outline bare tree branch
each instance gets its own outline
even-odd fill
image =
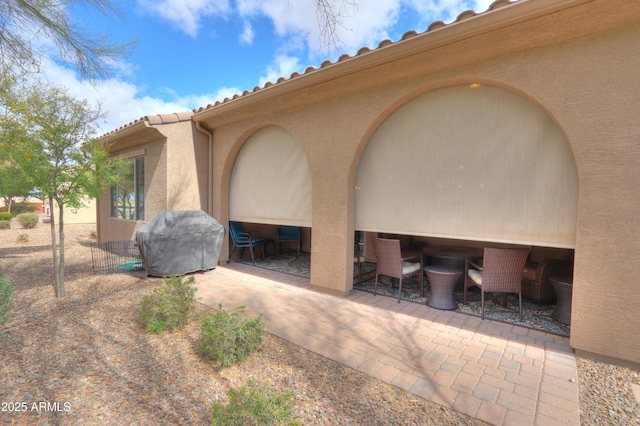
[[[320,32],[321,44],[330,50],[337,50],[338,45],[341,41],[338,34],[339,27],[346,29],[343,23],[343,19],[349,16],[347,12],[347,8],[352,8],[355,14],[357,7],[357,2],[350,0],[343,0],[344,12],[338,10],[335,6],[335,2],[331,0],[314,0]]]
[[[68,10],[69,1],[42,0],[1,0],[0,5],[0,63],[16,65],[26,70],[38,69],[41,58],[49,53],[37,42],[45,39],[50,40],[56,47],[60,60],[75,67],[82,78],[95,79],[110,76],[115,70],[115,60],[126,56],[132,51],[133,43],[113,43],[106,37],[92,33],[78,24],[73,22]],[[109,0],[74,0],[75,4],[96,10],[104,16],[122,17]]]

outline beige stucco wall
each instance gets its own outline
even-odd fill
[[[132,130],[130,135],[120,138],[114,138],[115,143],[112,150],[112,156],[132,157],[145,157],[145,221],[135,221],[120,219],[110,217],[110,193],[108,189],[98,201],[98,237],[100,241],[127,240],[133,239],[137,230],[162,210],[207,210],[208,194],[209,143],[206,135],[196,130],[193,122],[188,120],[173,123],[154,125],[152,133],[147,126]],[[141,138],[151,139],[145,143],[137,144],[136,134]],[[123,144],[126,148],[118,150]]]
[[[301,144],[307,156],[312,176],[312,247],[311,284],[318,289],[340,294],[347,294],[352,288],[352,255],[354,223],[354,182],[360,158],[373,132],[393,111],[414,97],[440,87],[475,82],[502,87],[528,99],[547,112],[565,134],[574,154],[579,180],[579,191],[571,336],[571,345],[576,349],[640,363],[640,319],[635,313],[640,297],[636,274],[639,264],[636,254],[640,248],[640,199],[637,195],[640,179],[640,119],[640,81],[637,77],[640,59],[635,50],[640,43],[639,12],[628,2],[595,2],[601,9],[590,11],[599,16],[583,16],[587,8],[574,15],[555,15],[547,21],[532,22],[443,46],[415,55],[302,89],[289,108],[285,98],[262,105],[258,103],[208,117],[203,115],[202,122],[214,130],[214,217],[222,223],[228,223],[229,180],[235,157],[245,140],[258,129],[267,125],[283,126]],[[603,13],[615,14],[618,21],[629,20],[622,26],[592,34],[596,19],[605,19]],[[228,253],[222,253],[221,260],[225,260]]]
[[[143,155],[145,160],[145,219],[150,219],[155,213],[166,208],[167,200],[167,162],[166,157],[167,153],[166,140],[161,138],[160,140],[141,145],[134,148],[113,153],[126,158],[133,154]],[[109,188],[98,201],[98,237],[100,241],[132,240],[137,230],[144,225],[145,221],[134,221],[110,217],[111,202]]]
[[[82,208],[75,209],[65,206],[63,211],[65,224],[92,224],[96,223],[96,199],[86,199]],[[55,212],[53,213],[57,216],[59,212],[57,203],[54,203],[55,207]]]
[[[166,168],[167,172],[167,199],[166,210],[182,210],[201,209],[207,211],[207,173],[209,160],[208,155],[208,141],[206,136],[195,129],[194,125],[190,120],[178,123],[162,126],[161,131],[167,138]],[[146,218],[151,219],[152,215]]]

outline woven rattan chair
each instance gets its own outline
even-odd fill
[[[505,293],[504,298],[504,305],[507,306],[507,293],[517,293],[519,298],[519,308],[520,320],[522,320],[522,295],[521,282],[527,257],[530,250],[529,248],[505,249],[489,248],[485,248],[481,266],[475,262],[467,259],[465,269],[465,279],[463,299],[463,303],[467,304],[467,294],[469,286],[476,286],[480,288],[481,292],[481,316],[484,320],[484,301],[486,292],[498,292]]]
[[[362,282],[362,265],[365,261],[365,257],[364,257],[362,248],[361,235],[360,231],[355,231],[354,250],[354,265],[357,265],[359,283]]]
[[[399,279],[398,299],[398,303],[400,302],[403,278],[405,276],[417,273],[419,276],[421,291],[423,295],[423,274],[420,262],[413,263],[411,262],[406,262],[402,260],[400,242],[399,240],[378,238],[374,238],[373,243],[376,260],[376,274],[374,290],[374,295],[376,294],[379,275],[387,276]]]

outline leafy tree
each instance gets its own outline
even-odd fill
[[[33,182],[52,207],[57,203],[58,207],[58,227],[59,247],[56,241],[56,215],[52,208],[51,217],[52,248],[54,267],[54,285],[57,297],[65,297],[64,280],[65,265],[64,246],[64,207],[81,208],[88,198],[95,198],[103,192],[105,185],[113,185],[116,181],[116,172],[117,164],[109,159],[108,147],[92,138],[97,132],[95,121],[99,118],[99,111],[91,107],[86,100],[78,100],[70,96],[64,89],[36,84],[29,88],[28,93],[21,102],[17,102],[15,111],[23,118],[35,143],[31,146],[35,148],[31,160],[37,161],[37,167],[31,169]],[[22,164],[22,158],[17,164]]]
[[[33,191],[34,183],[30,172],[38,165],[34,155],[37,145],[31,136],[22,116],[19,112],[19,95],[24,88],[21,83],[21,79],[5,67],[0,67],[0,195],[4,200],[9,212],[16,197],[28,197]]]
[[[57,49],[58,56],[61,61],[76,68],[81,77],[95,79],[111,75],[115,70],[115,60],[130,54],[133,45],[129,43],[114,43],[106,36],[95,34],[89,29],[81,26],[79,22],[73,20],[68,7],[74,5],[86,8],[91,8],[108,17],[121,18],[117,8],[108,0],[1,0],[0,5],[0,60],[2,65],[13,64],[27,70],[37,69],[40,58],[49,54],[46,42],[53,43]]]

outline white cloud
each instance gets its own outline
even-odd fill
[[[442,20],[448,23],[454,21],[460,13],[469,10],[473,10],[477,12],[485,12],[494,0],[408,0],[409,5],[419,14],[432,19],[426,19],[428,25],[435,20]]]
[[[277,36],[286,39],[302,39],[311,52],[322,55],[327,53],[326,40],[322,31],[326,27],[321,25],[320,19],[313,0],[301,0],[294,2],[287,0],[238,0],[236,4],[240,15],[246,19],[256,18],[262,16],[268,17],[273,23]],[[336,37],[347,51],[351,51],[378,39],[387,27],[396,20],[400,4],[400,0],[357,1],[352,5],[348,2],[334,1],[334,11],[338,22],[335,27]]]
[[[201,94],[179,95],[168,88],[164,90],[170,100],[144,95],[144,88],[115,78],[98,82],[94,84],[79,80],[73,71],[59,66],[51,61],[43,61],[43,75],[46,76],[46,80],[57,86],[66,88],[69,94],[79,99],[85,99],[95,107],[99,107],[104,116],[98,123],[100,127],[100,133],[104,133],[114,130],[145,116],[187,111],[211,104],[240,92],[239,88],[227,87],[219,88],[215,93],[207,94]]]
[[[199,30],[201,21],[204,17],[211,16],[220,16],[225,17],[232,11],[228,0],[138,0],[138,4],[147,12],[158,16],[167,21],[177,29],[195,38]]]
[[[254,32],[251,24],[249,21],[245,21],[243,27],[243,31],[240,35],[240,42],[245,45],[251,45],[253,41],[254,36]]]
[[[302,72],[299,58],[285,55],[277,55],[272,65],[267,66],[267,74],[259,79],[260,86],[264,86],[268,82],[275,82],[278,78],[283,77],[288,78],[294,72]]]
[[[353,54],[362,47],[366,46],[372,48],[385,38],[389,38],[387,31],[399,21],[401,12],[409,15],[421,22],[424,28],[406,28],[406,31],[413,29],[423,31],[428,25],[437,20],[452,22],[461,12],[471,9],[480,12],[485,11],[494,0],[334,0],[330,2],[336,15],[335,38],[338,42],[337,49],[342,53]],[[309,48],[310,58],[319,58],[328,55],[327,34],[322,33],[327,27],[322,25],[321,16],[316,9],[315,0],[236,0],[236,6],[239,14],[246,20],[263,16],[271,20],[284,49],[291,51],[301,48],[300,41]]]

